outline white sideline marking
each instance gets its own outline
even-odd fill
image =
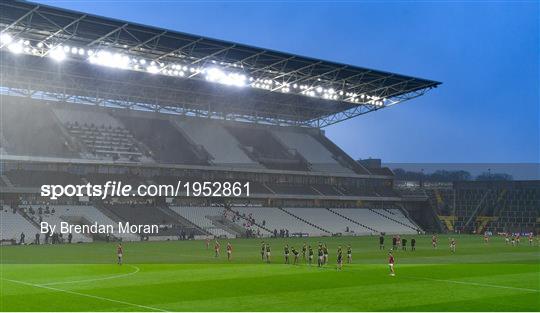
[[[457,281],[452,280],[436,279],[432,278],[422,277],[409,276],[409,277],[419,279],[434,281],[441,282],[445,282],[457,284],[471,285],[474,286],[488,287],[505,289],[516,290],[531,292],[540,292],[540,290],[527,288],[516,287],[499,285],[487,284],[471,282]]]
[[[30,286],[40,288],[76,295],[90,298],[112,302],[131,306],[141,308],[147,309],[164,312],[168,312],[167,310],[136,304],[119,300],[112,299],[93,295],[81,293],[73,291],[61,289],[53,287],[36,284],[15,280],[6,279],[2,279],[4,280],[16,283]]]
[[[105,277],[101,278],[90,279],[71,281],[63,281],[55,282],[40,284],[40,286],[44,286],[59,285],[64,284],[79,283],[90,282],[107,280],[130,276],[135,274],[139,272],[140,270],[141,269],[136,266],[128,265],[130,267],[135,269],[135,271],[129,273],[110,276]]]
[[[141,308],[157,311],[164,312],[169,312],[169,311],[153,307],[142,305],[137,304],[124,301],[107,298],[68,290],[61,289],[54,287],[50,287],[49,285],[59,284],[74,283],[82,282],[97,281],[116,278],[123,277],[136,274],[141,270],[138,267],[129,265],[136,269],[134,272],[102,278],[75,281],[61,282],[56,282],[45,284],[37,284],[21,281],[3,278],[1,279],[11,282],[34,287],[46,289],[54,291],[66,293],[85,297],[117,303],[131,306]]]

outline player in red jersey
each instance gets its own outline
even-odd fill
[[[228,241],[226,249],[227,253],[227,258],[229,262],[231,260],[232,252],[232,248],[233,250],[231,243],[229,242]]]
[[[532,247],[533,243],[534,236],[532,232],[530,232],[528,236],[528,241],[530,246],[531,245]]]
[[[123,261],[123,248],[121,244],[118,244],[117,247],[116,251],[117,253],[117,263],[118,265],[122,265]]]
[[[437,238],[434,234],[432,237],[432,246],[433,248],[437,248]]]
[[[390,276],[395,276],[394,265],[395,262],[394,257],[391,251],[390,251],[388,255],[388,261],[390,272]]]
[[[221,249],[221,245],[220,244],[216,239],[214,248],[215,254],[216,259],[218,257],[219,257]]]

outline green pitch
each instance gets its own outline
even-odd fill
[[[115,243],[103,243],[44,246],[1,246],[0,310],[5,311],[540,311],[540,249],[537,241],[531,247],[525,238],[518,247],[507,246],[502,238],[494,237],[489,244],[484,244],[480,236],[457,236],[457,253],[450,254],[447,236],[439,236],[439,249],[432,249],[430,236],[417,237],[417,251],[395,251],[396,265],[396,277],[388,276],[387,253],[391,243],[387,235],[385,250],[379,250],[378,237],[287,239],[268,239],[272,249],[272,264],[262,264],[260,257],[260,240],[230,240],[234,247],[233,261],[227,262],[225,252],[226,241],[221,240],[223,253],[218,259],[213,256],[212,245],[207,251],[205,241],[182,241],[125,243],[125,265],[115,265]],[[327,244],[330,252],[330,263],[323,268],[311,267],[302,262],[297,266],[283,264],[283,247],[285,243],[300,249],[303,242],[316,246],[319,240]],[[336,271],[335,258],[337,246],[348,244],[353,247],[353,264],[345,264],[342,271]]]

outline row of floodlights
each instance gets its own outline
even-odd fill
[[[16,40],[6,33],[1,33],[0,38],[0,46],[5,47],[14,54],[24,53],[41,56],[47,56],[60,63],[70,56],[74,57],[85,58],[92,64],[114,68],[144,71],[149,73],[180,77],[191,77],[202,74],[207,81],[219,83],[224,85],[240,87],[249,86],[255,88],[288,93],[292,91],[306,96],[315,97],[331,100],[338,100],[357,103],[368,103],[380,106],[384,106],[387,100],[379,97],[322,87],[295,83],[280,82],[267,78],[261,78],[247,77],[244,73],[231,72],[213,65],[209,67],[202,67],[190,65],[172,63],[168,64],[160,61],[148,61],[142,58],[134,58],[121,53],[115,53],[104,50],[95,50],[58,44],[50,46],[39,42],[34,45],[28,40]]]

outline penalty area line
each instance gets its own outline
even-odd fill
[[[153,307],[142,305],[137,304],[124,301],[107,298],[88,294],[67,290],[57,288],[49,286],[42,285],[30,283],[22,281],[7,279],[4,278],[3,280],[19,284],[55,291],[84,297],[96,299],[111,302],[130,306],[140,308],[156,311],[165,312],[169,311]]]
[[[516,287],[500,285],[488,284],[471,282],[461,281],[438,279],[424,277],[408,276],[402,276],[416,279],[434,281],[439,282],[443,282],[456,284],[469,285],[474,286],[487,287],[503,289],[514,290],[539,293],[540,291],[540,290],[528,288]]]

